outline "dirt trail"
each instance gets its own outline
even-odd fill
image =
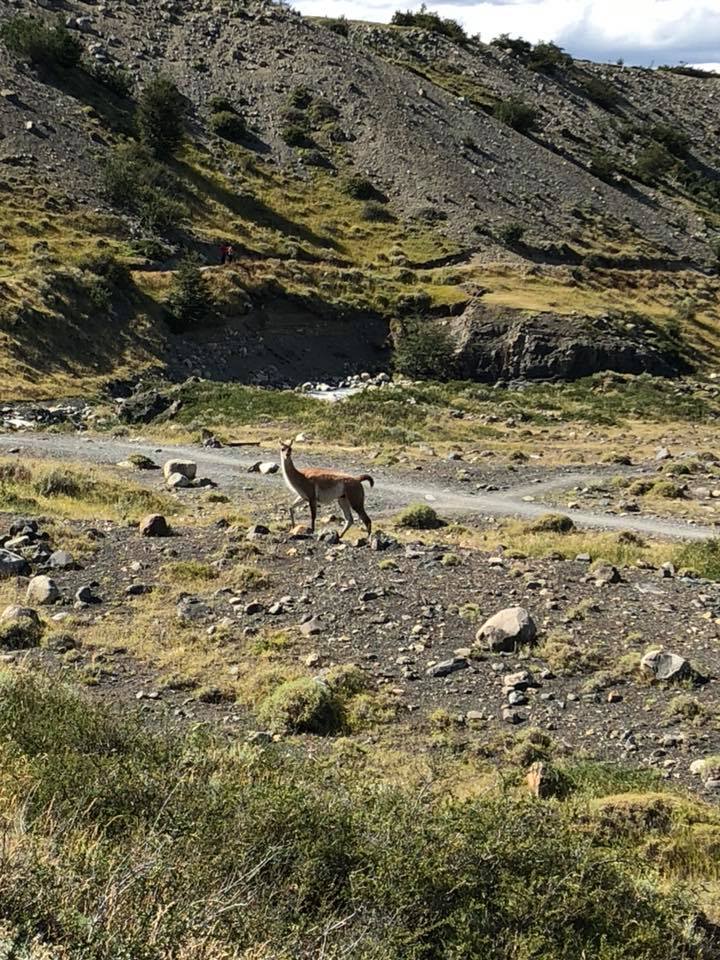
[[[191,459],[198,463],[199,475],[210,476],[227,492],[251,485],[282,484],[279,475],[263,476],[247,473],[247,468],[258,461],[276,459],[274,452],[258,447],[207,449],[196,446],[161,445],[147,440],[125,440],[84,435],[38,434],[0,434],[0,453],[17,447],[28,456],[85,461],[110,466],[134,453],[142,453],[156,460],[172,457]],[[499,517],[533,518],[549,512],[548,503],[529,502],[521,498],[598,482],[606,477],[599,469],[577,472],[566,472],[529,485],[526,480],[509,489],[493,493],[482,491],[471,493],[448,484],[411,481],[386,468],[373,469],[377,487],[370,493],[373,514],[399,509],[411,502],[426,501],[440,512]],[[717,528],[680,521],[552,507],[553,511],[569,515],[578,526],[613,531],[631,531],[661,538],[701,540],[717,536]],[[353,472],[358,466],[334,459],[333,466]],[[314,462],[313,456],[309,454],[302,456],[306,463]]]

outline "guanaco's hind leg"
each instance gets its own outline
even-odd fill
[[[313,534],[315,530],[317,511],[317,499],[313,496],[309,501],[309,505],[311,517],[311,530]]]
[[[345,518],[345,524],[339,535],[341,539],[353,524],[353,514],[347,497],[345,494],[338,499],[338,502],[341,508]]]
[[[368,534],[371,534],[372,522],[364,508],[364,490],[361,484],[346,487],[346,495],[352,508],[364,524]]]

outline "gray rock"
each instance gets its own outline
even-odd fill
[[[40,619],[35,609],[14,604],[6,607],[0,615],[0,622],[7,622],[19,619],[27,619],[32,621],[39,625]]]
[[[508,706],[503,708],[501,712],[502,720],[508,724],[515,725],[526,721],[527,716],[524,712],[513,707]]]
[[[301,633],[305,636],[311,636],[320,634],[322,631],[322,625],[320,621],[317,617],[314,617],[302,623],[301,623],[299,628]]]
[[[467,659],[460,657],[452,657],[454,658],[435,664],[426,671],[427,675],[432,677],[441,678],[461,670],[467,669],[470,665]]]
[[[244,609],[244,613],[250,616],[262,614],[266,612],[266,608],[264,604],[258,601],[254,601],[246,605]]]
[[[169,475],[166,479],[166,484],[168,488],[173,489],[186,488],[191,486],[193,482],[184,475],[178,472],[176,472]]]
[[[197,472],[197,464],[191,460],[169,459],[163,466],[163,474],[167,481],[172,475],[179,474],[189,480],[195,479]]]
[[[60,592],[54,580],[44,575],[39,575],[32,578],[28,584],[26,596],[28,601],[40,604],[50,604],[55,602],[60,596]]]
[[[169,526],[164,516],[157,514],[153,514],[145,517],[139,524],[139,532],[142,536],[149,537],[168,537],[171,533]]]
[[[5,579],[16,576],[26,576],[30,574],[31,570],[29,563],[21,556],[6,549],[0,548],[0,579]]]
[[[279,469],[279,465],[275,462],[262,462],[259,466],[259,471],[261,475],[268,475],[277,473]]]
[[[88,585],[83,585],[76,590],[75,599],[76,601],[83,604],[100,603],[101,599],[95,594],[92,586]]]
[[[513,652],[521,646],[534,643],[537,636],[537,628],[532,618],[526,609],[522,607],[510,607],[499,612],[485,622],[478,630],[476,636],[476,642],[485,645],[491,650],[497,652]]]
[[[76,566],[74,559],[70,553],[64,550],[57,550],[50,554],[48,561],[49,566],[54,569],[74,569]]]
[[[648,652],[642,659],[640,665],[641,671],[652,679],[663,682],[679,682],[686,680],[693,679],[696,675],[689,662],[684,657],[658,649]]]
[[[621,577],[619,572],[616,567],[610,564],[598,566],[592,573],[591,576],[597,586],[607,585],[621,582]]]

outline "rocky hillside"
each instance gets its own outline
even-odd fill
[[[720,79],[661,71],[596,65],[524,48],[445,36],[432,30],[304,19],[285,7],[248,2],[162,2],[155,4],[0,0],[5,42],[0,45],[0,232],[0,312],[6,393],[28,394],[40,380],[52,392],[67,390],[78,375],[91,384],[151,363],[202,370],[209,376],[278,379],[344,371],[347,367],[385,363],[386,335],[397,316],[449,318],[471,308],[461,339],[477,341],[473,326],[486,305],[515,312],[511,322],[546,324],[548,313],[559,318],[565,335],[581,339],[591,317],[633,314],[669,331],[677,353],[713,358],[717,325],[717,239],[720,234]],[[158,70],[172,79],[186,99],[187,121],[182,145],[158,157],[159,167],[130,169],[126,182],[153,179],[151,204],[108,188],[108,169],[137,134],[137,100]],[[213,264],[220,239],[232,241],[239,255],[230,275],[207,275],[219,308],[211,328],[178,338],[169,331],[165,306],[179,254],[189,249]],[[22,17],[63,24],[83,49],[80,63],[53,69],[12,39]],[[132,276],[100,296],[86,259],[101,248],[133,269]],[[274,354],[267,347],[291,312],[309,332]],[[622,368],[661,371],[655,343],[633,349],[642,359]],[[316,349],[305,341],[319,328],[334,346]],[[494,359],[473,357],[464,365],[495,370]]]

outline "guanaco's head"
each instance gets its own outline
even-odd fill
[[[279,440],[281,457],[284,462],[290,462],[292,455],[292,440],[287,441]]]

